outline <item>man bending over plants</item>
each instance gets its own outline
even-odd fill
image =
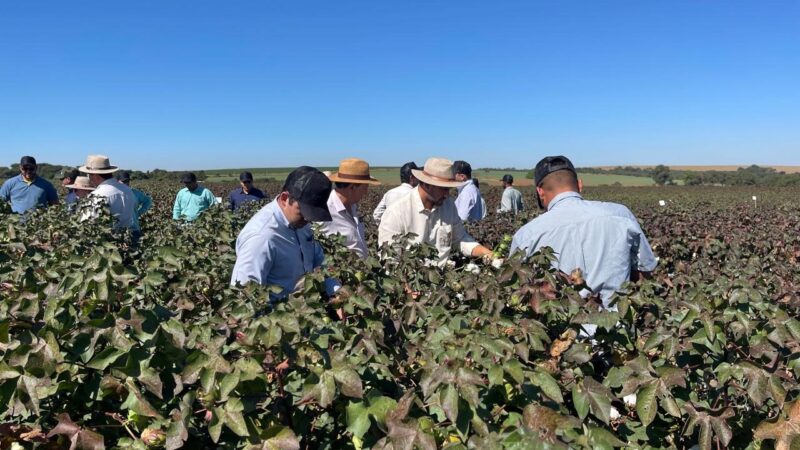
[[[331,181],[321,172],[313,167],[301,166],[289,174],[278,196],[271,202],[259,210],[248,222],[238,235],[236,243],[236,260],[231,279],[231,285],[255,283],[280,287],[282,291],[269,295],[273,301],[292,294],[303,275],[321,266],[324,254],[321,245],[314,240],[310,222],[332,220],[327,204],[332,188]],[[332,295],[336,287],[335,280],[326,280],[327,294]]]
[[[581,270],[586,284],[589,288],[580,293],[585,296],[599,293],[605,308],[614,309],[609,303],[611,296],[627,280],[635,280],[647,275],[656,267],[657,262],[650,246],[635,216],[627,207],[615,203],[584,200],[581,195],[582,183],[569,159],[563,156],[550,156],[541,160],[535,167],[535,181],[538,206],[547,211],[532,220],[514,234],[510,249],[511,254],[518,250],[523,251],[527,257],[543,247],[551,247],[559,258],[554,263],[559,270],[568,274],[577,268]]]

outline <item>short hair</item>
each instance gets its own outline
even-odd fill
[[[480,188],[480,184],[479,179],[475,178],[472,179],[474,186],[479,189]]]
[[[541,182],[541,187],[546,190],[551,191],[558,188],[567,187],[571,188],[577,191],[578,189],[578,178],[576,173],[570,170],[558,170],[547,175]]]
[[[108,180],[113,178],[114,177],[113,173],[97,173],[94,175],[96,175],[105,180]]]
[[[400,171],[400,175],[401,183],[410,183],[411,178],[413,175],[411,170],[419,170],[419,168],[416,164],[412,161],[406,163],[401,167]]]
[[[349,187],[354,183],[346,182],[340,182],[336,181],[338,182],[334,182],[334,187],[338,189],[344,189]]]
[[[463,174],[468,178],[472,178],[472,172],[471,165],[467,162],[462,160],[458,160],[453,163],[453,170],[454,174]]]

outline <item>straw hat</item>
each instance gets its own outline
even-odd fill
[[[96,187],[92,185],[90,181],[88,176],[77,176],[72,184],[64,186],[76,190],[93,191]]]
[[[331,181],[338,182],[360,184],[378,185],[382,184],[378,180],[370,176],[369,165],[366,161],[358,158],[350,158],[340,161],[339,170],[335,173],[328,176]]]
[[[448,159],[433,157],[427,160],[424,166],[423,170],[412,169],[413,175],[421,182],[432,185],[442,187],[460,187],[466,184],[467,182],[456,181],[453,169],[453,162]]]
[[[80,171],[86,173],[103,174],[116,172],[120,168],[110,165],[109,157],[102,155],[88,155],[85,164],[79,168]]]

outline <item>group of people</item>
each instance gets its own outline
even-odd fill
[[[503,263],[495,259],[491,249],[475,240],[465,228],[465,222],[480,219],[481,197],[471,180],[471,169],[467,163],[435,157],[427,160],[423,168],[410,161],[400,168],[401,185],[386,192],[372,215],[378,225],[378,241],[371,251],[365,238],[364,225],[358,213],[358,205],[372,185],[381,183],[370,175],[369,164],[362,159],[352,158],[342,160],[336,173],[326,174],[312,167],[302,166],[290,173],[276,198],[254,215],[241,231],[236,242],[236,260],[230,284],[255,283],[280,287],[273,295],[275,299],[294,292],[299,279],[322,264],[324,250],[314,238],[310,224],[319,221],[323,233],[342,236],[344,245],[359,258],[365,258],[385,244],[392,246],[405,236],[410,236],[410,243],[426,243],[436,248],[436,263],[443,266],[454,251],[491,263]],[[605,307],[610,307],[610,297],[624,282],[645,276],[656,267],[656,258],[635,216],[624,205],[586,200],[581,196],[582,184],[572,163],[563,155],[543,158],[536,166],[534,173],[537,203],[546,213],[537,216],[514,234],[510,252],[522,251],[526,257],[544,247],[552,247],[558,258],[553,264],[566,274],[580,268],[588,287],[582,295],[599,294]],[[520,212],[523,208],[521,193],[513,187],[513,177],[503,176],[504,191],[500,211]],[[330,295],[336,290],[336,282],[329,279],[326,285]],[[451,195],[451,188],[459,189],[455,200]]]

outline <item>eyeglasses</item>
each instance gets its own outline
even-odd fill
[[[21,169],[23,171],[29,172],[33,172],[37,170],[36,166],[32,166],[26,165],[27,166],[22,166]]]

